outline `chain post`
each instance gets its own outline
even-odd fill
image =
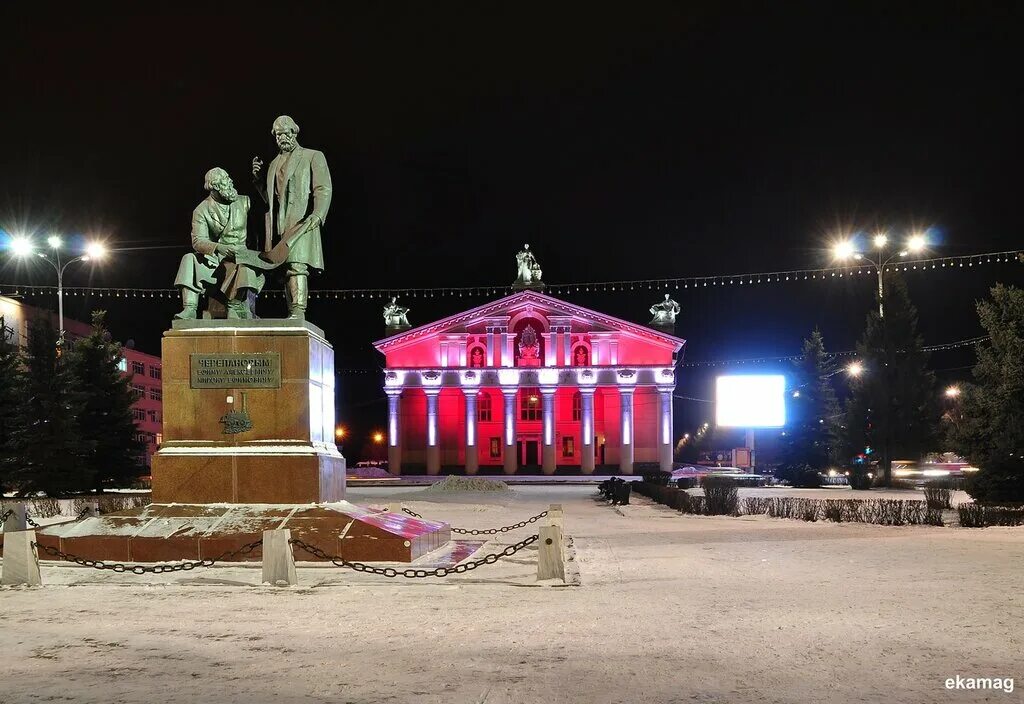
[[[7,585],[17,585],[38,586],[42,584],[39,566],[38,554],[36,550],[35,533],[32,529],[19,531],[5,532],[2,571],[0,578],[0,584]]]
[[[565,583],[565,569],[561,527],[556,525],[540,527],[539,535],[538,573],[537,577],[538,581],[549,579],[559,579]]]
[[[295,562],[291,544],[290,529],[263,530],[263,541],[262,582],[277,586],[294,586],[298,584]]]
[[[19,502],[3,513],[3,532],[24,531],[27,529],[27,505],[23,502]]]

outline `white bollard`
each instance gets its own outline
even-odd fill
[[[539,529],[539,537],[538,542],[539,546],[538,565],[538,580],[555,579],[565,580],[564,550],[562,544],[562,535],[560,526],[544,526]]]
[[[89,511],[89,517],[99,517],[100,513],[99,508],[99,500],[94,500],[90,502]]]
[[[7,509],[13,511],[6,519],[3,524],[3,532],[24,531],[27,529],[27,505],[23,501],[12,505],[9,504],[0,509],[0,514],[6,513]]]
[[[37,551],[33,544],[35,540],[35,530],[4,532],[2,575],[0,579],[0,584],[7,585],[19,585],[38,586],[42,585]]]
[[[562,504],[550,504],[547,517],[548,521],[548,525],[554,526],[563,527],[563,521],[564,515],[563,513]]]
[[[292,586],[298,584],[297,576],[289,529],[263,531],[262,560],[262,582],[277,586]]]

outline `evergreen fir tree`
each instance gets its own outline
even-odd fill
[[[981,301],[977,307],[981,324],[990,337],[990,342],[977,350],[978,362],[974,369],[975,384],[964,385],[959,398],[959,422],[952,427],[951,438],[954,448],[981,470],[969,481],[968,490],[976,500],[990,502],[1024,502],[1024,290],[998,285],[991,290],[991,300]]]
[[[896,274],[888,274],[884,298],[884,318],[874,309],[868,316],[866,329],[856,349],[864,370],[860,377],[851,379],[852,394],[847,403],[844,444],[846,454],[852,456],[871,448],[873,457],[877,457],[885,484],[892,484],[892,460],[906,458],[916,459],[929,449],[937,435],[939,413],[934,376],[927,368],[928,354],[922,350],[923,342],[917,331],[917,312],[910,300],[905,283]]]
[[[93,487],[100,493],[105,483],[121,486],[140,475],[144,447],[136,438],[137,433],[132,414],[133,392],[129,378],[119,368],[122,357],[121,345],[112,341],[105,322],[105,311],[95,311],[92,320],[92,332],[89,337],[78,341],[70,355],[71,366],[81,392],[83,412],[78,424],[83,437],[91,439],[84,461],[86,473],[92,477]]]
[[[794,369],[791,375],[790,393],[787,402],[787,425],[780,452],[781,463],[775,475],[795,486],[820,486],[819,472],[833,464],[837,455],[839,406],[830,378],[834,372],[834,366],[825,350],[822,334],[816,329],[804,342],[802,358],[794,361]]]
[[[85,472],[83,458],[86,448],[78,429],[81,407],[76,381],[69,368],[66,355],[57,346],[58,334],[47,320],[31,324],[23,366],[18,372],[24,400],[20,409],[21,420],[14,429],[12,447],[16,463],[12,481],[22,493],[41,491],[50,497],[88,489],[91,479]]]
[[[13,438],[17,424],[20,419],[22,404],[22,377],[19,372],[20,358],[16,340],[7,336],[14,331],[6,326],[4,318],[0,315],[0,494],[11,486],[14,464]]]

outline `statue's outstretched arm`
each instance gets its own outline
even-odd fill
[[[262,175],[261,170],[263,163],[259,157],[254,157],[252,164],[253,185],[257,193],[263,201],[265,205],[269,206],[269,196],[266,190],[266,178]]]

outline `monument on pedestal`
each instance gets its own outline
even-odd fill
[[[321,329],[305,320],[309,273],[324,270],[320,231],[330,206],[331,180],[323,153],[298,146],[296,121],[284,115],[275,120],[272,130],[280,152],[260,181],[261,160],[253,159],[253,174],[267,207],[262,248],[247,248],[248,197],[239,196],[228,174],[218,167],[206,173],[205,186],[210,195],[193,212],[191,240],[194,252],[183,257],[174,283],[181,289],[183,307],[162,339],[163,440],[152,464],[153,503],[144,508],[93,518],[40,531],[38,544],[94,559],[143,562],[214,557],[257,540],[264,530],[288,528],[293,536],[330,554],[353,560],[410,561],[450,541],[449,525],[360,507],[344,502],[346,462],[335,444],[335,389],[334,350]],[[257,319],[255,298],[264,285],[264,273],[283,269],[288,307],[287,319]],[[395,308],[394,321],[401,324],[408,309]],[[206,306],[200,314],[200,297],[206,293]],[[258,554],[237,559],[261,559]]]

